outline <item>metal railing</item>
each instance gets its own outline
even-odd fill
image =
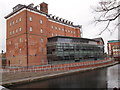
[[[28,68],[24,67],[13,67],[15,68],[11,67],[7,67],[3,69],[1,69],[1,72],[9,72],[7,73],[12,72],[14,73],[19,72],[43,72],[52,71],[50,72],[59,71],[65,71],[72,70],[78,68],[76,69],[84,68],[82,67],[83,65],[85,69],[86,68],[91,67],[97,67],[94,65],[104,64],[105,63],[114,62],[114,60],[112,59],[106,59],[108,60],[104,59],[106,60],[91,61],[83,62],[78,62],[63,64],[57,64],[53,65],[55,64],[50,64],[38,66],[32,66]]]

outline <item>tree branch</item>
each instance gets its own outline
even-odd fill
[[[112,21],[119,17],[120,15],[120,13],[118,13],[118,15],[117,15],[113,18],[107,19],[103,19],[103,20],[101,19],[95,20],[99,22],[104,21]]]
[[[110,25],[113,25],[112,27],[110,27],[111,29],[114,28],[114,25],[113,26],[114,23],[114,20],[116,23],[116,21],[120,15],[120,4],[117,3],[117,0],[101,0],[101,2],[99,2],[99,6],[97,7],[95,8],[97,9],[93,9],[98,15],[97,14],[95,18],[94,16],[95,22],[95,24],[97,24],[101,22],[106,22],[106,26],[105,27],[99,34],[100,36],[104,31],[108,30],[111,33],[115,31],[114,29],[112,30],[109,29],[108,28]],[[113,24],[109,24],[112,23],[113,21]],[[120,23],[117,25],[118,26]]]
[[[110,23],[110,21],[108,21],[107,25],[104,30],[103,30],[98,34],[100,35],[107,29]]]
[[[120,7],[120,5],[118,5],[114,7],[111,7],[111,6],[115,4],[114,2],[113,4],[107,7],[105,4],[101,4],[101,6],[100,7],[97,7],[97,10],[95,10],[96,12],[105,12],[105,11],[111,11],[112,10],[118,9]],[[102,9],[100,10],[100,9]],[[104,6],[104,7],[103,7]],[[110,7],[111,7],[111,8]]]

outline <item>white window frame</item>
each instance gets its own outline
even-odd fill
[[[41,38],[40,41],[42,44],[44,42],[43,38]]]
[[[43,22],[40,18],[40,24],[44,23]]]
[[[54,36],[53,32],[52,35],[53,36]]]
[[[22,42],[22,38],[20,38],[19,40],[20,44]]]
[[[18,29],[16,29],[16,33],[18,33]]]
[[[55,27],[51,26],[52,29]]]
[[[13,35],[15,33],[13,29]]]
[[[58,29],[61,30],[61,28]]]
[[[18,46],[18,43],[15,43],[15,47],[17,50]]]
[[[20,23],[22,20],[22,18],[19,18]]]
[[[22,53],[22,49],[20,47],[19,52]]]
[[[33,30],[32,25],[29,30],[30,30],[31,33]]]
[[[18,23],[18,20],[16,18],[16,23]]]
[[[43,33],[43,29],[41,27],[40,32],[41,33]]]
[[[32,17],[29,17],[29,21],[32,21]]]
[[[57,30],[57,27],[54,28]]]
[[[20,33],[22,30],[21,26],[19,29]]]
[[[12,35],[12,32],[10,32],[10,35]]]
[[[20,64],[22,64],[22,60],[21,59],[19,60]]]
[[[10,21],[10,27],[12,25]]]
[[[14,21],[12,23],[14,26]]]

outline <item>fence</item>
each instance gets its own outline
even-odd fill
[[[93,67],[93,68],[99,66],[115,62],[113,59],[106,59],[104,60],[93,61],[79,62],[70,63],[60,64],[50,64],[38,66],[32,66],[27,68],[25,67],[13,67],[15,68],[11,67],[4,67],[4,69],[1,69],[1,72],[9,72],[7,73],[12,72],[14,73],[19,72],[47,72],[62,71],[67,71],[76,69],[80,69],[84,68]]]

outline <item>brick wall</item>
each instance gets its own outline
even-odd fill
[[[79,28],[77,28],[54,22],[50,20],[45,16],[40,14],[29,11],[23,10],[23,11],[12,17],[7,20],[7,33],[6,48],[7,54],[6,52],[7,58],[7,64],[11,66],[24,66],[29,65],[27,66],[36,65],[40,65],[47,64],[47,49],[46,51],[47,38],[50,37],[58,35],[74,37],[80,37],[80,32]]]
[[[108,43],[108,54],[111,56],[117,55],[118,57],[120,54],[120,49],[117,48],[120,47],[120,42],[111,42],[113,43]]]

